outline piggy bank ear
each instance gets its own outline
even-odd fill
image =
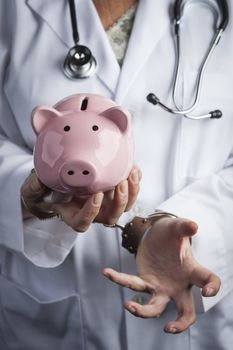
[[[128,112],[118,107],[112,107],[100,113],[100,115],[113,121],[119,128],[122,132],[125,132],[127,130],[129,123],[130,116]]]
[[[32,112],[32,125],[34,130],[36,134],[39,134],[46,124],[54,118],[60,117],[61,115],[62,114],[55,109],[50,107],[44,106],[38,106],[40,107],[36,107]]]

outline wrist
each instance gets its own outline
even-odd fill
[[[159,210],[154,213],[146,217],[136,217],[128,223],[126,225],[123,230],[122,235],[122,246],[127,249],[130,253],[137,254],[137,251],[141,241],[145,233],[158,221],[162,219],[169,218],[177,218],[177,216],[168,212],[160,211]]]

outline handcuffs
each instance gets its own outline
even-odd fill
[[[171,213],[165,211],[157,210],[152,214],[145,217],[135,216],[133,219],[124,226],[122,226],[118,224],[109,225],[105,224],[104,226],[108,227],[117,228],[121,229],[122,233],[121,232],[122,238],[122,246],[126,249],[131,253],[136,255],[141,240],[147,230],[159,219],[164,217],[177,218],[177,216]]]

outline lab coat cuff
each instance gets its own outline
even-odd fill
[[[0,244],[8,249],[22,253],[23,253],[23,226],[21,205],[20,190],[22,185],[29,173],[32,167],[32,162],[30,161],[15,167],[15,169],[5,176],[4,191],[2,191],[2,195],[0,205],[1,232],[0,239]]]
[[[50,219],[43,221],[34,218],[32,219],[25,220],[24,227],[24,254],[31,262],[37,266],[46,268],[50,268],[58,266],[63,262],[75,244],[78,234],[78,233],[68,228],[66,224],[62,222],[57,219]]]
[[[1,231],[0,238],[0,245],[11,251],[13,251],[23,255],[35,265],[43,267],[55,267],[62,263],[74,245],[77,237],[77,233],[71,230],[62,222],[58,220],[56,224],[54,222],[55,219],[41,221],[35,218],[23,220],[22,214],[20,190],[23,183],[33,167],[31,155],[27,155],[23,154],[23,162],[14,168],[7,176],[7,181],[3,184],[4,189],[0,204]]]

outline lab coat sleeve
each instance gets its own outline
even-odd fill
[[[199,179],[171,197],[159,206],[159,208],[175,214],[181,217],[188,218],[195,221],[198,225],[198,233],[194,236],[192,247],[194,255],[198,262],[208,268],[220,277],[221,281],[221,288],[217,296],[210,298],[201,297],[200,289],[194,289],[194,295],[198,312],[203,312],[208,310],[229,293],[233,290],[233,190],[233,153],[227,165],[222,171],[207,177]]]
[[[24,255],[28,259],[38,266],[51,267],[56,266],[63,261],[73,246],[77,237],[77,233],[68,229],[65,224],[54,220],[41,222],[37,219],[28,219],[23,222],[21,210],[20,191],[21,186],[33,167],[32,153],[26,146],[17,124],[16,116],[13,113],[8,102],[4,89],[4,83],[9,73],[7,67],[10,61],[11,29],[12,17],[14,13],[13,5],[13,1],[1,1],[0,4],[0,191],[1,195],[0,204],[0,245],[8,249]],[[8,18],[9,10],[11,13],[11,20]]]
[[[6,248],[22,254],[33,263],[42,267],[54,267],[62,263],[74,245],[77,237],[77,233],[68,228],[64,223],[56,219],[53,219],[41,221],[37,219],[28,219],[23,222],[21,210],[20,189],[25,179],[28,175],[32,166],[32,156],[23,148],[15,144],[4,136],[0,135],[0,161],[1,165],[0,180],[0,191],[1,195],[0,208],[0,221],[1,225],[0,238],[0,245]]]

